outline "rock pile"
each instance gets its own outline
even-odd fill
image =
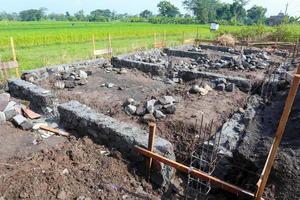
[[[259,52],[261,53],[246,55],[242,54],[241,56],[223,56],[219,59],[213,60],[211,60],[207,58],[200,58],[195,61],[202,67],[207,68],[217,69],[224,68],[230,68],[238,70],[249,70],[264,69],[270,65],[270,64],[269,60],[268,62],[269,56],[267,52]]]
[[[53,82],[53,86],[57,89],[71,88],[75,88],[78,85],[83,85],[87,84],[88,81],[87,80],[88,76],[92,75],[92,72],[90,71],[76,70],[78,71],[70,72],[65,72],[67,71],[61,72],[56,74],[54,84]]]
[[[58,127],[57,123],[54,122],[49,119],[45,119],[40,115],[34,112],[27,108],[27,104],[30,102],[22,101],[22,103],[12,100],[10,94],[8,93],[1,93],[0,96],[0,125],[5,123],[7,122],[11,122],[17,127],[23,130],[28,131],[34,131],[38,133],[42,138],[47,138],[53,135],[54,135],[54,133],[44,130],[40,129],[40,126],[50,127],[52,128],[56,128]],[[48,122],[45,121],[50,121]]]
[[[128,98],[123,104],[125,113],[129,115],[135,115],[140,117],[143,122],[152,122],[157,120],[158,119],[164,119],[169,114],[174,114],[176,111],[176,100],[171,96],[164,96],[157,99],[153,98],[147,101],[143,104],[141,104],[137,102],[133,99],[132,98]]]
[[[145,52],[137,54],[134,55],[129,58],[136,61],[151,63],[155,63],[165,65],[167,66],[168,63],[166,58],[165,60],[165,58],[167,55],[161,51],[148,51],[150,52]]]
[[[6,93],[2,93],[1,95],[0,93],[0,124],[4,124],[6,121],[10,121],[18,127],[19,127],[24,130],[31,130],[33,125],[32,124],[30,120],[25,117],[24,116],[22,110],[22,109],[26,108],[26,106],[22,104],[19,104],[11,99],[10,94]]]
[[[234,92],[235,90],[235,84],[233,83],[228,83],[226,79],[224,78],[218,78],[213,81],[214,85],[214,89],[221,91]]]

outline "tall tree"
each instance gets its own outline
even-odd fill
[[[175,17],[179,15],[180,15],[179,9],[168,1],[163,1],[159,2],[157,6],[159,10],[159,14],[162,16],[167,17]]]
[[[193,12],[193,13],[196,17],[201,23],[207,23],[215,20],[216,18],[216,11],[219,4],[218,0],[185,0],[183,3],[186,9],[187,9]]]
[[[234,1],[230,6],[230,10],[233,16],[233,18],[232,19],[235,25],[239,22],[240,23],[244,23],[244,22],[246,18],[246,11],[244,7],[247,5],[248,1],[244,0],[234,0]]]
[[[152,12],[148,10],[146,10],[142,11],[139,15],[140,17],[148,19],[149,18],[153,16],[153,13]]]
[[[99,9],[98,9],[96,10],[95,10],[90,13],[89,20],[92,21],[109,21],[112,17],[112,12],[108,9],[103,10]]]
[[[84,11],[82,10],[79,11],[74,14],[74,18],[75,17],[77,21],[85,21],[86,19],[85,14],[84,16]]]
[[[23,21],[38,21],[42,19],[45,15],[45,9],[43,8],[39,9],[32,9],[21,11],[19,14],[20,19]]]
[[[248,24],[260,24],[264,23],[264,22],[266,18],[265,13],[266,15],[267,10],[266,8],[259,6],[253,5],[255,6],[251,7],[248,11],[247,9]]]

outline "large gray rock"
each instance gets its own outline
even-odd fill
[[[2,124],[6,122],[6,117],[4,112],[0,112],[0,124]]]
[[[72,101],[65,103],[58,106],[58,110],[60,114],[61,124],[67,129],[76,130],[79,134],[90,136],[93,140],[117,149],[134,162],[139,162],[143,161],[143,157],[137,154],[134,150],[135,145],[147,147],[148,143],[148,133],[145,131],[130,124],[122,122],[100,113],[96,112],[90,108],[76,101]],[[151,177],[155,183],[161,186],[167,186],[174,174],[174,170],[166,165],[160,164],[160,166]],[[175,157],[173,147],[171,143],[157,136],[155,140],[154,151],[157,153],[175,161]]]
[[[23,115],[19,114],[14,117],[13,118],[13,123],[18,126],[22,126],[20,125],[26,121],[26,120],[25,116],[24,118]]]
[[[14,108],[13,108],[9,110],[5,110],[4,113],[7,121],[9,121],[14,117],[19,114],[17,110]]]
[[[10,98],[10,94],[6,93],[1,93],[0,96],[0,111],[3,111],[5,109],[9,102]]]

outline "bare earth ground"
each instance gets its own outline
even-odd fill
[[[119,152],[112,152],[107,156],[102,152],[110,152],[105,147],[94,144],[90,139],[84,138],[79,140],[73,138],[52,149],[45,148],[29,157],[17,157],[6,160],[6,164],[0,163],[0,199],[31,199],[35,200],[62,199],[75,199],[80,200],[103,199],[160,199],[158,194],[153,192],[152,187],[142,179],[130,172],[128,165],[121,157]]]
[[[0,126],[0,162],[4,162],[8,159],[10,159],[14,157],[18,157],[27,156],[32,153],[36,152],[42,149],[43,148],[49,148],[54,147],[65,140],[63,137],[58,137],[54,136],[50,138],[47,140],[42,141],[38,136],[33,134],[33,133],[27,131],[23,131],[19,129],[14,127],[11,123],[7,123],[5,124]],[[37,142],[37,144],[34,143]]]
[[[122,105],[127,98],[133,98],[142,103],[148,100],[153,96],[158,97],[165,95],[170,95],[180,102],[176,104],[177,112],[173,115],[168,115],[166,119],[157,122],[158,134],[167,139],[175,145],[176,155],[179,161],[188,163],[190,153],[193,149],[193,142],[196,136],[198,130],[194,129],[195,123],[198,125],[203,114],[204,118],[204,124],[209,124],[213,119],[215,129],[222,125],[223,121],[235,111],[237,111],[239,107],[243,107],[245,99],[248,95],[236,89],[234,93],[211,91],[203,97],[199,94],[187,94],[192,84],[202,82],[196,81],[189,83],[173,86],[167,85],[160,81],[154,80],[140,71],[130,71],[126,74],[119,75],[115,72],[108,73],[101,69],[97,69],[92,76],[88,76],[88,84],[83,86],[78,86],[71,90],[66,89],[62,90],[54,90],[61,102],[72,100],[76,100],[93,108],[98,111],[111,116],[122,121],[134,124],[146,130],[148,125],[140,123],[140,118],[136,116],[129,116],[125,114]],[[102,83],[110,82],[125,89],[119,91],[118,87],[111,88],[101,87]],[[50,89],[49,80],[41,82],[42,87]]]

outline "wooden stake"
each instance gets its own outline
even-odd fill
[[[182,44],[184,44],[185,38],[185,33],[183,31],[182,36]]]
[[[109,33],[108,37],[109,43],[109,47],[110,55],[112,58],[113,54],[112,43],[111,39],[111,35]]]
[[[209,181],[212,184],[221,188],[238,196],[247,196],[253,198],[254,198],[254,194],[246,190],[239,187],[226,182],[212,176],[206,173],[189,167],[177,162],[164,157],[150,151],[141,147],[136,146],[135,149],[137,152],[145,156],[153,159],[158,161],[175,168],[176,169],[185,173],[191,174],[193,176],[201,179],[205,181]]]
[[[93,34],[92,38],[93,46],[93,58],[96,59],[95,51],[96,49],[95,41],[95,37]]]
[[[149,123],[149,134],[148,145],[148,149],[151,153],[153,150],[154,143],[156,128],[156,124],[154,123]],[[150,182],[151,176],[152,159],[153,158],[149,158],[148,163],[148,175],[147,179],[149,183]]]
[[[156,37],[156,33],[154,33],[154,48],[156,48],[157,38]]]
[[[13,37],[10,37],[11,46],[13,58],[13,61],[17,61],[16,53],[15,48]],[[19,79],[20,76],[19,71],[19,67],[18,67],[14,70],[16,70],[16,75]]]
[[[266,162],[260,178],[257,184],[258,188],[256,195],[256,200],[257,200],[261,199],[266,185],[267,183],[270,172],[276,157],[277,151],[284,133],[287,122],[290,114],[295,97],[297,93],[300,81],[300,66],[299,64],[297,71],[297,72],[293,79],[292,83],[285,105],[282,115],[280,119],[279,123],[274,140],[272,145]]]

